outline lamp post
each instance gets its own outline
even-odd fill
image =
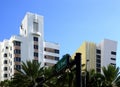
[[[82,87],[82,83],[81,78],[82,77],[81,74],[81,53],[76,53],[75,59],[76,65],[76,86],[78,87]]]
[[[88,64],[87,64],[89,61],[89,59],[87,59],[86,62],[86,66],[85,77],[85,87],[88,87],[86,86],[87,82],[86,81],[87,73],[88,69],[87,71],[88,67]]]

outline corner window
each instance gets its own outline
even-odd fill
[[[55,60],[59,61],[59,57],[55,57]]]
[[[116,58],[111,58],[111,60],[116,60]]]
[[[14,52],[14,54],[21,54],[21,50],[17,49],[15,49]]]
[[[96,52],[96,53],[101,54],[101,50],[97,49]]]
[[[111,52],[112,55],[116,55],[116,52],[112,51]]]
[[[13,44],[14,42],[14,46],[21,46],[21,42],[19,41],[14,41]]]
[[[35,41],[38,41],[38,37],[33,37],[34,42]]]
[[[101,56],[100,55],[96,55],[97,58],[101,58]]]
[[[34,57],[38,57],[38,53],[34,52]]]
[[[34,45],[34,49],[38,49],[38,45]]]
[[[21,65],[15,65],[15,69],[20,70],[21,69]]]
[[[14,60],[14,62],[21,62],[21,58],[19,57],[15,57]]]
[[[55,49],[55,53],[58,53],[59,55],[59,50]]]

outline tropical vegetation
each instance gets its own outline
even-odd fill
[[[36,61],[25,61],[27,62],[22,62],[21,67],[22,65],[22,69],[20,70],[16,70],[19,72],[15,73],[14,78],[13,78],[10,80],[1,81],[0,83],[0,87],[76,87],[76,75],[75,66],[71,67],[68,66],[60,72],[59,73],[54,70],[55,68],[55,66],[51,67],[41,67],[41,63],[40,63]],[[102,67],[102,72],[100,73],[98,73],[94,70],[86,71],[82,73],[82,87],[120,87],[120,76],[119,67],[116,67],[112,65],[107,66],[109,67]],[[64,55],[63,57],[70,57],[70,55],[66,54],[68,55]],[[72,61],[71,59],[70,61]]]

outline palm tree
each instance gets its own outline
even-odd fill
[[[103,87],[104,81],[104,76],[100,73],[95,72],[95,70],[93,69],[89,70],[91,71],[86,71],[86,70],[82,72],[82,87]]]
[[[104,83],[105,82],[104,86],[105,84],[105,87],[120,87],[120,78],[119,74],[120,74],[118,66],[117,69],[115,66],[111,65],[107,66],[109,67],[104,67],[102,68],[103,72],[103,75],[105,79]]]
[[[44,83],[46,84],[42,84],[46,87],[75,87],[75,72],[74,68],[76,67],[69,68],[69,66],[68,66],[64,69],[59,72],[56,72],[55,67],[54,65],[53,67],[49,67],[45,68],[44,72],[45,70],[45,73],[44,74],[46,78],[50,78],[49,77],[51,78]],[[67,54],[63,56],[63,58],[67,57],[65,58],[69,57],[70,59],[70,55],[68,54]],[[70,61],[72,61],[71,59]]]
[[[17,69],[18,73],[15,73],[13,80],[12,84],[13,83],[16,87],[36,87],[37,85],[36,78],[38,78],[38,77],[43,75],[43,67],[41,67],[41,64],[35,61],[26,61],[26,63],[22,62],[22,70],[18,70]]]

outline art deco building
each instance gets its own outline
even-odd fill
[[[16,73],[15,68],[20,69],[21,69],[21,61],[32,60],[41,62],[41,65],[44,66],[53,66],[59,59],[59,44],[48,42],[47,43],[44,39],[44,20],[43,16],[42,16],[35,14],[31,13],[27,13],[24,18],[20,26],[20,35],[10,36],[12,37],[8,40],[3,40],[3,42],[0,42],[0,81],[7,80],[5,79],[9,79],[14,75],[15,71]]]

